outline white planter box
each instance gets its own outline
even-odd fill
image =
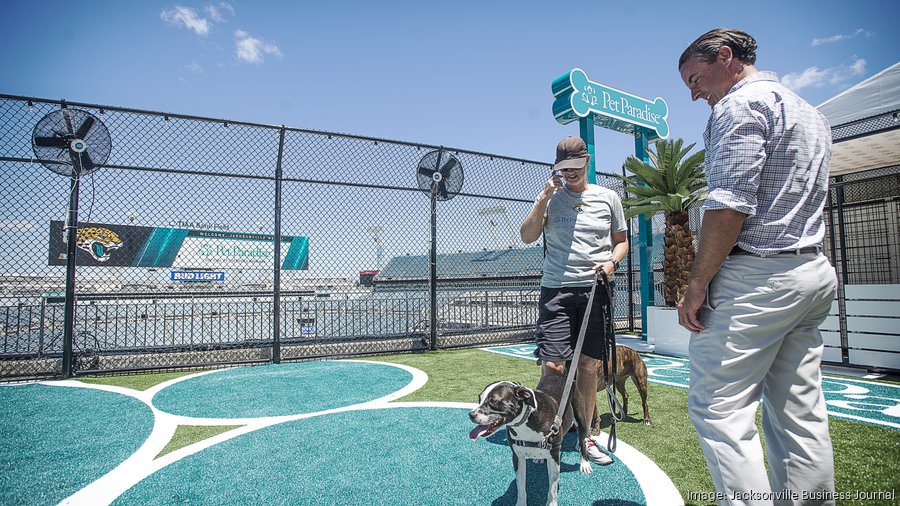
[[[655,306],[648,306],[647,310],[648,328],[647,332],[648,342],[654,345],[654,353],[664,355],[688,357],[688,347],[691,333],[686,329],[678,324],[677,310],[671,307]]]

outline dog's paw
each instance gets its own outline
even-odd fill
[[[582,459],[580,463],[580,471],[584,474],[591,474],[593,470],[591,464],[588,460]]]
[[[649,419],[644,419],[643,421],[643,425],[648,426],[652,425],[651,424],[651,420]]]

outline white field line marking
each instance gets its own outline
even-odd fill
[[[334,413],[386,407],[390,401],[406,395],[418,389],[427,382],[427,374],[420,370],[406,365],[362,360],[342,360],[346,362],[363,362],[394,367],[407,371],[412,375],[412,380],[404,387],[380,398],[353,405],[310,413],[293,415],[251,418],[197,418],[175,415],[159,410],[152,405],[152,397],[165,387],[181,381],[223,371],[228,369],[208,371],[173,379],[144,391],[104,385],[91,385],[75,381],[47,382],[49,385],[103,390],[133,397],[147,404],[152,410],[154,417],[154,427],[149,437],[137,451],[111,471],[62,501],[60,505],[108,505],[125,492],[144,479],[167,465],[217,444],[251,432],[281,423]],[[155,458],[171,439],[178,425],[243,425],[237,428],[169,453],[159,458]]]

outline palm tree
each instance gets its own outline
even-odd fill
[[[650,166],[631,155],[625,162],[623,167],[635,175],[620,177],[625,183],[624,191],[637,197],[623,200],[627,219],[639,214],[649,218],[661,211],[665,213],[666,223],[664,238],[664,281],[663,294],[667,306],[675,306],[687,287],[695,253],[689,221],[688,209],[692,204],[706,200],[707,190],[703,165],[705,151],[701,150],[685,158],[695,144],[683,148],[683,139],[671,140],[661,140],[655,144],[655,152],[651,149],[649,153]]]

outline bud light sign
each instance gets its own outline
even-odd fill
[[[216,272],[212,271],[171,271],[171,280],[179,282],[220,282],[225,280],[225,272],[220,271]]]

